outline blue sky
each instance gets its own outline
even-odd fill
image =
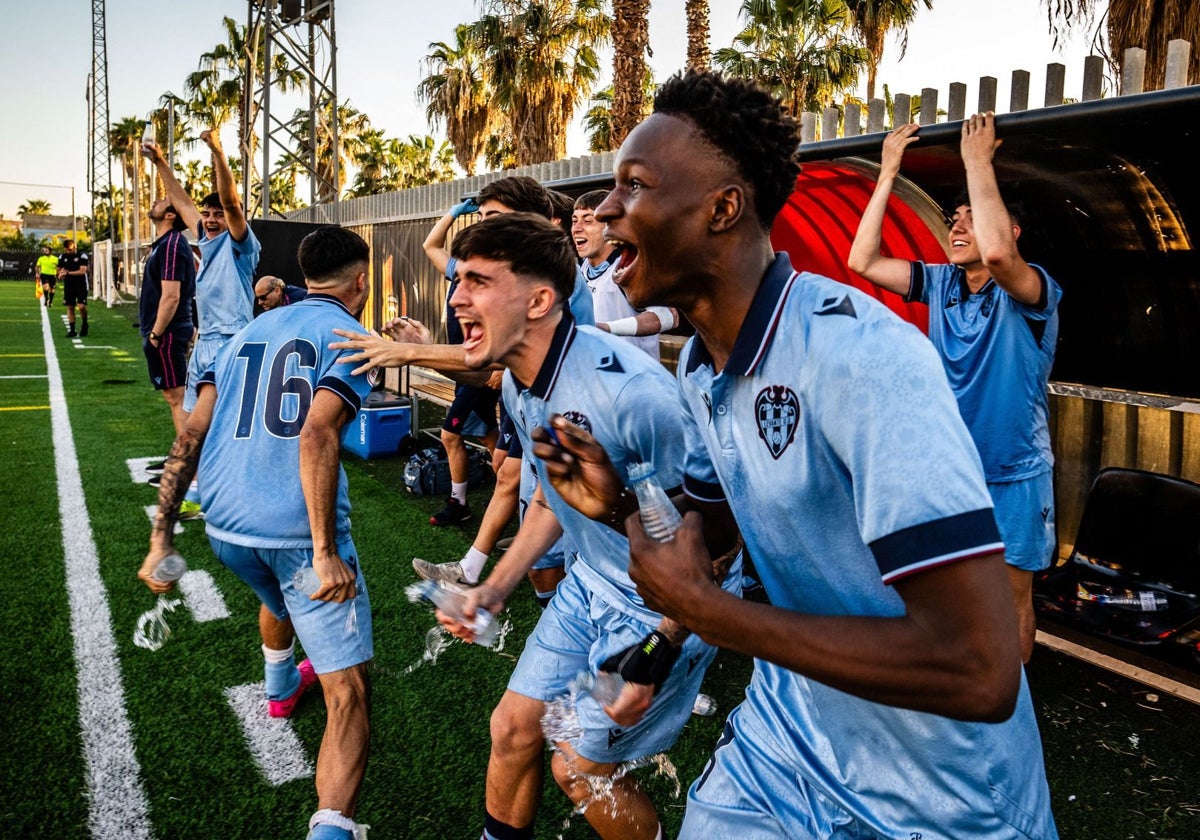
[[[91,198],[87,190],[88,114],[85,91],[92,55],[91,0],[20,0],[6,4],[4,48],[0,52],[0,182],[45,184],[53,187],[25,187],[0,183],[0,214],[13,219],[19,204],[30,198],[46,198],[56,213],[70,214],[72,185],[77,213],[90,213]],[[1042,0],[936,0],[933,11],[922,11],[911,29],[906,57],[901,61],[895,39],[889,40],[879,80],[895,92],[918,94],[923,87],[939,88],[944,103],[949,83],[960,80],[968,85],[968,103],[974,103],[980,75],[998,78],[998,103],[1007,103],[1012,70],[1030,70],[1032,99],[1039,99],[1048,62],[1065,63],[1067,97],[1079,97],[1084,56],[1089,52],[1082,36],[1072,39],[1063,51],[1053,51]],[[430,133],[413,94],[430,41],[451,40],[454,25],[478,18],[478,0],[393,0],[342,0],[337,6],[338,93],[392,137]],[[211,0],[195,3],[178,0],[107,0],[110,120],[149,113],[166,90],[182,93],[184,77],[195,69],[200,54],[221,40],[223,15],[245,22],[248,6],[245,0]],[[685,55],[684,0],[653,0],[650,21],[654,73],[660,81],[682,66]],[[738,0],[710,0],[713,49],[728,45],[739,27]],[[583,131],[576,125],[568,136],[568,155],[586,154]],[[607,84],[610,56],[604,56]]]

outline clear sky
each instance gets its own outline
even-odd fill
[[[5,4],[0,56],[0,181],[55,185],[35,188],[0,183],[0,214],[14,219],[18,205],[30,198],[45,198],[57,214],[70,214],[72,185],[78,214],[90,213],[91,199],[87,184],[88,146],[88,108],[85,96],[92,55],[92,2],[85,0],[20,0]],[[1000,109],[1006,109],[1012,70],[1030,71],[1031,105],[1039,105],[1048,62],[1066,64],[1066,96],[1078,98],[1082,87],[1083,58],[1090,51],[1080,35],[1058,51],[1053,50],[1042,0],[934,0],[934,10],[922,10],[910,30],[907,55],[901,61],[896,38],[889,39],[879,78],[894,93],[918,94],[923,86],[940,89],[943,108],[951,81],[968,84],[968,109],[976,100],[979,76],[996,76]],[[369,116],[374,126],[397,138],[430,133],[414,92],[430,42],[451,41],[454,25],[479,18],[478,0],[344,0],[336,5],[338,96]],[[199,56],[223,39],[222,16],[245,22],[248,8],[246,0],[158,0],[107,0],[107,33],[110,121],[151,112],[164,92],[183,93],[183,79],[196,68]],[[682,66],[686,52],[683,0],[653,0],[650,21],[654,76],[661,81]],[[713,49],[728,45],[740,27],[739,0],[710,0]],[[568,135],[568,155],[587,154],[583,130],[577,126]],[[604,54],[604,84],[609,82],[611,53]],[[223,136],[227,150],[234,148],[235,135]]]

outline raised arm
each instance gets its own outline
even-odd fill
[[[216,189],[232,239],[240,242],[245,240],[248,227],[235,180],[220,142],[217,132],[210,130],[203,130],[199,137],[212,151],[212,164]]]
[[[142,143],[141,154],[152,162],[166,190],[166,197],[189,230],[195,232],[200,221],[200,214],[191,198],[180,184],[158,145],[153,140]]]
[[[994,113],[988,112],[964,120],[962,128],[961,153],[965,169],[975,239],[982,259],[992,278],[1013,298],[1027,305],[1036,305],[1043,299],[1043,285],[1041,277],[1020,255],[1017,245],[1020,229],[1012,220],[1001,196],[993,164],[994,153],[1002,141],[996,138]]]
[[[917,124],[907,124],[894,129],[883,141],[880,166],[874,191],[863,214],[848,256],[847,265],[850,269],[876,285],[900,295],[906,295],[910,289],[911,263],[907,260],[884,256],[881,251],[883,222],[905,149],[916,140]]]
[[[478,211],[478,204],[472,199],[466,199],[448,210],[435,224],[422,244],[423,250],[440,274],[445,275],[450,258],[449,251],[445,248],[446,241],[450,228],[458,217],[467,213],[472,213]]]

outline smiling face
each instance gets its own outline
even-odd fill
[[[950,249],[950,263],[962,266],[981,262],[981,255],[975,240],[972,211],[969,205],[960,205],[956,209],[951,221],[948,234],[948,241]]]
[[[572,215],[571,236],[579,256],[594,266],[601,265],[609,256],[614,248],[605,240],[603,223],[596,219],[594,209],[576,208]]]
[[[203,228],[208,239],[215,238],[224,232],[228,230],[228,224],[225,218],[224,210],[219,207],[214,207],[206,205],[200,208],[200,215]]]
[[[730,163],[702,138],[689,121],[657,112],[640,124],[627,137],[616,157],[615,187],[594,213],[605,225],[605,240],[622,246],[622,254],[613,279],[623,289],[631,305],[640,309],[650,305],[676,305],[685,291],[686,280],[705,270],[715,204],[722,185],[733,179]]]

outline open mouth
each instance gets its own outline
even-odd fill
[[[485,332],[482,326],[477,322],[469,318],[459,317],[458,320],[463,333],[463,341],[462,345],[465,352],[469,353],[480,347],[484,340]]]
[[[623,241],[610,239],[609,244],[615,245],[619,250],[619,256],[613,272],[613,281],[619,286],[623,285],[624,279],[630,275],[633,268],[637,263],[639,253],[637,247]]]

